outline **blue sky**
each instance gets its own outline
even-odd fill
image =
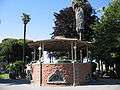
[[[0,27],[0,41],[5,38],[16,38],[18,39],[23,38],[23,23],[21,19],[22,13],[23,12],[30,14],[31,20],[29,24],[28,22],[27,29],[27,37],[25,38],[32,40],[37,40],[46,39],[51,37],[50,35],[53,31],[52,27],[54,26],[54,18],[53,13],[55,12],[59,12],[59,10],[60,10],[71,5],[71,0],[0,0],[0,18],[1,22]],[[94,9],[99,9],[103,7],[104,6],[108,5],[108,2],[111,0],[89,0],[91,4]]]

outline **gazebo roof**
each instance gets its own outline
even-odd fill
[[[47,51],[65,51],[68,50],[66,51],[71,50],[71,44],[74,43],[72,44],[76,43],[77,49],[85,49],[85,48],[90,46],[90,42],[85,41],[81,41],[77,39],[71,38],[59,38],[55,39],[52,39],[42,40],[30,43],[29,46],[33,48],[37,48],[41,46],[42,45],[44,45],[44,50]]]

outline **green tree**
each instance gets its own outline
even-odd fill
[[[78,38],[79,36],[76,31],[76,27],[74,26],[76,26],[75,21],[75,12],[74,12],[72,7],[67,7],[69,8],[64,8],[64,9],[59,11],[59,13],[54,13],[55,18],[54,25],[55,23],[55,27],[53,27],[54,31],[52,34],[54,36],[52,37],[57,36],[63,36],[69,38]],[[91,23],[92,25],[93,23],[96,19],[97,18],[93,13],[92,11],[94,10],[90,7],[87,6],[87,4],[84,8],[85,14],[84,12],[85,16],[85,30],[81,33],[83,33],[82,37],[83,35],[83,40],[86,40],[91,41],[93,37],[93,31],[91,27]]]
[[[0,45],[1,49],[0,50],[0,56],[5,58],[3,58],[3,59],[8,61],[9,62],[7,63],[12,62],[12,45],[13,45],[18,41],[16,39],[12,39],[8,38],[9,39],[4,39]]]
[[[1,44],[0,42],[0,60],[3,61],[7,61],[9,63],[13,63],[17,60],[22,60],[23,58],[22,59],[23,55],[23,43],[24,45],[23,40],[21,40],[6,38],[8,39],[4,39],[2,42]],[[31,57],[32,58],[31,54],[32,50],[28,45],[29,42],[32,42],[27,40],[25,46],[25,47],[27,51],[27,52],[24,54],[30,58],[28,58],[27,59],[26,63],[31,61],[32,60]]]
[[[54,25],[55,23],[55,27],[52,28],[54,28],[54,32],[51,34],[54,36],[60,36],[58,35],[63,36],[64,36],[68,38],[72,37],[73,38],[78,36],[76,31],[75,28],[75,14],[72,8],[73,7],[68,7],[70,8],[66,8],[64,9],[59,11],[59,13],[54,13],[55,18]]]
[[[111,4],[105,8],[104,8],[103,12],[103,16],[101,17],[100,21],[95,24],[93,28],[95,32],[95,37],[94,50],[92,50],[93,56],[94,57],[96,58],[99,63],[100,59],[103,63],[105,63],[107,73],[109,69],[109,66],[112,66],[113,68],[114,63],[117,67],[118,66],[120,65],[120,60],[119,62],[120,56],[120,0],[115,0],[111,2]]]

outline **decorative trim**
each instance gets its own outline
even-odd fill
[[[64,77],[63,72],[57,69],[57,70],[54,71],[48,78],[48,79],[47,83],[50,84],[65,84],[66,82],[65,78]],[[57,78],[54,82],[54,77],[57,76]],[[58,78],[59,80],[57,80]],[[50,81],[50,79],[51,79],[51,80]],[[52,81],[52,79],[53,79],[53,80]],[[62,80],[60,80],[60,79],[61,79]]]

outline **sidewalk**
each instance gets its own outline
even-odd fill
[[[31,84],[27,82],[29,81],[24,80],[0,80],[0,90],[119,90],[120,89],[120,85],[118,84],[114,85],[116,84],[112,85],[110,85],[100,84],[102,85],[98,84],[100,85],[95,85],[95,82],[97,84],[101,82],[94,81],[94,82],[93,86],[92,84],[90,85],[76,86],[77,87],[72,86],[62,87],[49,87],[41,86],[43,87],[33,84],[32,82]],[[107,80],[108,82],[110,81],[108,80]]]

